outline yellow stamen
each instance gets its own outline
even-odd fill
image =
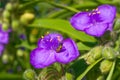
[[[48,30],[45,35],[48,35],[49,34]]]
[[[96,11],[98,11],[98,8],[96,8]]]
[[[41,36],[42,40],[44,37],[45,36]]]
[[[97,13],[93,12],[92,15],[93,13],[93,15]]]
[[[60,36],[57,36],[58,41],[62,41],[60,39]]]
[[[58,52],[62,49],[62,45],[60,45],[56,50],[56,52]]]
[[[96,12],[99,14],[100,14],[100,11]]]

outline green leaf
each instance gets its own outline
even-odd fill
[[[79,42],[77,43],[78,49],[79,50],[81,51],[82,50],[90,50],[92,48],[88,46],[87,46],[81,42]]]
[[[16,79],[21,80],[22,80],[22,75],[16,74],[12,74],[4,72],[1,72],[0,75],[0,80],[18,80]]]
[[[101,58],[95,62],[87,67],[87,69],[76,79],[78,80],[82,80],[82,79],[88,72],[89,71],[98,63],[103,59]]]
[[[94,1],[86,1],[82,3],[81,3],[78,5],[74,4],[76,5],[72,5],[70,6],[76,9],[87,9],[95,7],[99,6],[97,5],[99,4]],[[59,17],[65,15],[63,14],[67,15],[71,13],[70,10],[62,9],[61,10],[53,12],[54,13],[49,13],[47,17],[52,18],[54,18]]]
[[[68,35],[72,35],[71,36],[84,42],[96,42],[96,39],[95,38],[84,33],[80,31],[78,31],[73,28],[68,21],[60,19],[36,19],[33,23],[28,26],[33,27],[37,27],[42,28],[40,27],[51,29],[57,30],[68,34]]]
[[[78,12],[80,11],[72,7],[67,6],[60,4],[52,2],[49,2],[50,4],[56,7],[62,8],[73,12]]]

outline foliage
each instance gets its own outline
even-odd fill
[[[119,80],[120,78],[120,24],[120,1],[118,0],[64,0],[3,0],[1,1],[0,2],[0,24],[2,24],[2,28],[5,32],[6,31],[10,29],[11,31],[9,34],[9,43],[5,45],[5,49],[0,57],[1,57],[0,62],[0,80],[23,80],[30,77],[31,78],[27,80],[32,80],[33,76],[35,80],[102,80]],[[31,65],[29,59],[31,50],[32,50],[37,47],[37,42],[39,38],[40,38],[48,32],[57,32],[61,34],[66,38],[72,38],[76,43],[77,44],[80,55],[76,60],[68,64],[63,64],[55,63],[52,65],[43,69],[36,69],[32,66]],[[102,4],[108,4],[116,6],[117,10],[117,14],[116,18],[114,22],[114,28],[112,32],[106,32],[102,37],[98,38],[91,36],[88,35],[83,32],[75,30],[70,24],[70,18],[76,13],[80,11],[82,11],[91,10]],[[110,66],[107,72],[103,74],[100,66],[101,66],[104,60],[108,60],[108,62],[112,62],[111,65],[105,65],[106,67]],[[29,76],[25,77],[25,72],[29,71],[31,70],[30,74],[28,73]],[[102,49],[95,48],[97,47],[101,47],[102,45]],[[97,53],[99,53],[101,56],[98,57]],[[97,55],[97,58],[94,56]]]

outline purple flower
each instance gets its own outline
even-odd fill
[[[7,31],[3,31],[2,29],[2,25],[0,23],[0,43],[4,44],[8,44],[9,40],[9,32]]]
[[[8,44],[9,40],[9,31],[3,31],[2,28],[2,24],[0,24],[0,56],[1,56],[4,50],[5,43],[6,44]]]
[[[21,40],[26,40],[26,35],[24,34],[20,34],[19,36]]]
[[[68,39],[63,40],[63,39],[62,35],[61,35],[57,33],[51,33],[49,34],[48,34],[41,38],[38,42],[38,47],[32,51],[31,50],[30,59],[30,63],[36,68],[43,68],[48,66],[56,62],[62,63],[65,64],[70,62],[76,59],[79,55],[79,53],[76,45],[74,41],[73,40],[68,38]]]
[[[116,7],[112,6],[105,4],[107,5],[102,5],[95,9],[89,12],[80,12],[74,15],[70,20],[70,22],[73,27],[78,30],[83,31],[87,34],[93,36],[99,37],[103,35],[107,30],[110,30],[111,32],[113,24],[115,16],[116,16]]]

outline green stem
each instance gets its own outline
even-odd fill
[[[22,3],[19,7],[19,9],[27,8],[26,7],[31,5],[36,4],[39,2],[44,2],[40,0],[34,0],[27,3],[23,4]]]
[[[83,55],[78,58],[80,61],[80,59],[84,59],[86,56],[87,55]]]
[[[104,58],[101,58],[89,66],[88,67],[77,79],[78,80],[82,80],[82,79],[88,72],[90,70],[99,62]]]
[[[84,9],[92,7],[97,7],[99,5],[97,3],[89,1],[90,2],[86,2],[83,4],[76,5],[72,5],[70,6],[78,9],[82,9],[86,8]],[[57,11],[51,14],[48,14],[48,17],[51,18],[57,17],[62,15],[70,13],[70,11],[69,13],[66,9],[62,9],[62,10]]]
[[[113,73],[115,67],[116,61],[116,59],[113,63],[112,67],[106,80],[111,80]]]
[[[114,5],[118,3],[118,2],[113,1],[101,0],[97,0],[97,2],[99,2],[101,4],[109,4]]]
[[[66,6],[52,2],[47,2],[50,4],[56,7],[62,8],[76,13],[76,12],[80,12],[80,11],[74,8],[67,6]]]

